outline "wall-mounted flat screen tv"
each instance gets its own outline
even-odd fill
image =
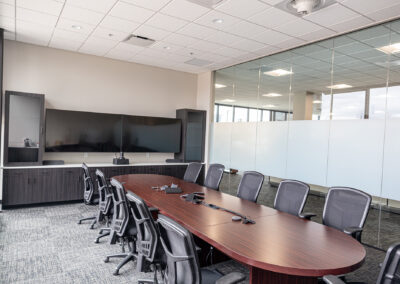
[[[175,153],[180,152],[181,144],[181,120],[177,119],[157,117],[131,116],[115,114],[111,114],[87,112],[47,109],[46,112],[46,139],[45,152],[115,152],[154,152]]]

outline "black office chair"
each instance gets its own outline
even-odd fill
[[[396,243],[389,248],[386,254],[385,259],[382,265],[376,284],[400,284],[400,243]],[[345,282],[337,276],[330,275],[322,277],[325,284],[330,284],[345,284]],[[359,281],[357,284],[361,284]]]
[[[154,272],[154,276],[152,280],[138,280],[138,284],[151,283],[157,283],[157,273],[158,271],[162,272],[165,268],[166,264],[166,260],[165,253],[160,242],[160,236],[157,224],[154,221],[150,210],[146,204],[140,197],[133,193],[127,193],[127,198],[130,202],[130,206],[132,214],[135,220],[138,233],[137,234],[137,272],[145,272],[145,261],[150,263],[150,269]]]
[[[237,196],[243,199],[250,200],[248,201],[256,202],[262,186],[263,185],[264,177],[262,174],[254,171],[248,171],[244,172],[239,185],[238,189]]]
[[[189,231],[173,220],[165,216],[160,214],[157,222],[159,225],[160,235],[160,239],[167,258],[166,279],[166,283],[187,284],[223,284],[229,284],[238,283],[246,278],[243,274],[236,272],[224,275],[216,271],[205,268],[200,268],[199,262],[193,237]]]
[[[84,203],[87,205],[93,206],[98,204],[99,202],[99,198],[95,194],[95,192],[93,182],[90,176],[89,169],[85,163],[82,164],[83,176],[84,196]],[[78,221],[78,225],[82,223],[82,221],[93,220],[90,226],[90,229],[93,229],[95,224],[97,223],[97,219],[95,215],[91,217],[83,218]]]
[[[300,216],[305,204],[310,188],[308,185],[302,182],[294,180],[284,180],[280,182],[276,195],[274,203],[274,208],[280,211],[282,211],[296,216]]]
[[[100,224],[103,220],[106,224],[106,227],[100,229],[99,234],[96,238],[95,243],[99,243],[99,240],[104,237],[110,235],[113,210],[113,195],[108,181],[101,170],[97,169],[95,174],[96,174],[98,184],[99,200],[99,210],[97,218],[97,222]]]
[[[224,165],[220,164],[211,164],[209,167],[206,178],[205,179],[204,186],[215,190],[219,190],[219,186],[222,179],[223,174],[225,169]]]
[[[129,204],[126,197],[125,190],[122,184],[115,179],[111,179],[111,187],[113,191],[113,197],[114,211],[112,225],[112,230],[110,234],[110,243],[114,243],[114,237],[118,238],[122,246],[122,253],[110,255],[106,256],[104,262],[108,263],[110,258],[124,258],[120,264],[116,268],[113,274],[118,276],[120,268],[130,261],[134,261],[137,255],[136,248],[136,240],[137,230],[136,226],[135,221],[130,211]],[[129,250],[130,251],[126,253],[124,250],[124,246],[126,242]]]
[[[196,183],[202,168],[202,164],[201,163],[193,162],[188,165],[183,178],[185,181],[193,183]]]

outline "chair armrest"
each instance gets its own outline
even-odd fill
[[[336,276],[330,275],[326,275],[328,276],[323,276],[323,282],[326,284],[344,284],[346,283],[341,280],[341,279]]]
[[[149,207],[149,211],[152,212],[159,212],[159,209],[155,207]]]
[[[309,212],[307,213],[303,213],[299,214],[299,217],[303,219],[311,220],[311,218],[317,216],[317,214]]]
[[[349,235],[353,236],[357,233],[359,233],[363,231],[363,228],[355,227],[348,227],[344,229],[343,232]]]
[[[241,273],[237,272],[233,272],[228,274],[227,274],[218,279],[215,283],[216,284],[234,284],[239,282],[245,279],[245,275]]]

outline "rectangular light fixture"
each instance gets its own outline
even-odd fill
[[[283,95],[276,93],[266,93],[268,94],[264,94],[261,96],[268,97],[279,97]]]
[[[322,101],[320,100],[314,100],[313,103],[316,104],[322,104]]]
[[[293,74],[293,72],[291,71],[286,70],[282,69],[275,69],[277,70],[267,71],[263,73],[266,75],[272,76],[276,77],[283,76],[291,74]]]
[[[215,86],[215,88],[219,89],[220,88],[224,88],[227,86],[225,85],[216,83]]]
[[[379,47],[381,48],[375,48],[378,50],[387,54],[392,54],[400,52],[400,41],[399,43],[395,43],[390,45]]]
[[[232,99],[225,99],[220,102],[228,103],[232,103],[236,101]]]
[[[346,84],[334,84],[336,85],[327,86],[327,88],[332,89],[341,89],[350,88],[353,86]]]
[[[273,108],[277,106],[272,104],[268,104],[266,105],[262,106],[265,108]]]

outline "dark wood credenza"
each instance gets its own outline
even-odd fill
[[[78,166],[63,166],[29,167],[20,168],[16,167],[3,168],[3,198],[2,202],[4,207],[45,203],[83,200],[83,192],[82,169]],[[108,177],[130,174],[157,174],[183,178],[187,164],[144,165],[110,166],[97,166],[89,164],[92,180],[96,181],[94,170],[99,169]],[[204,178],[204,166],[198,181],[202,185]],[[97,188],[97,183],[95,181],[95,185]]]

